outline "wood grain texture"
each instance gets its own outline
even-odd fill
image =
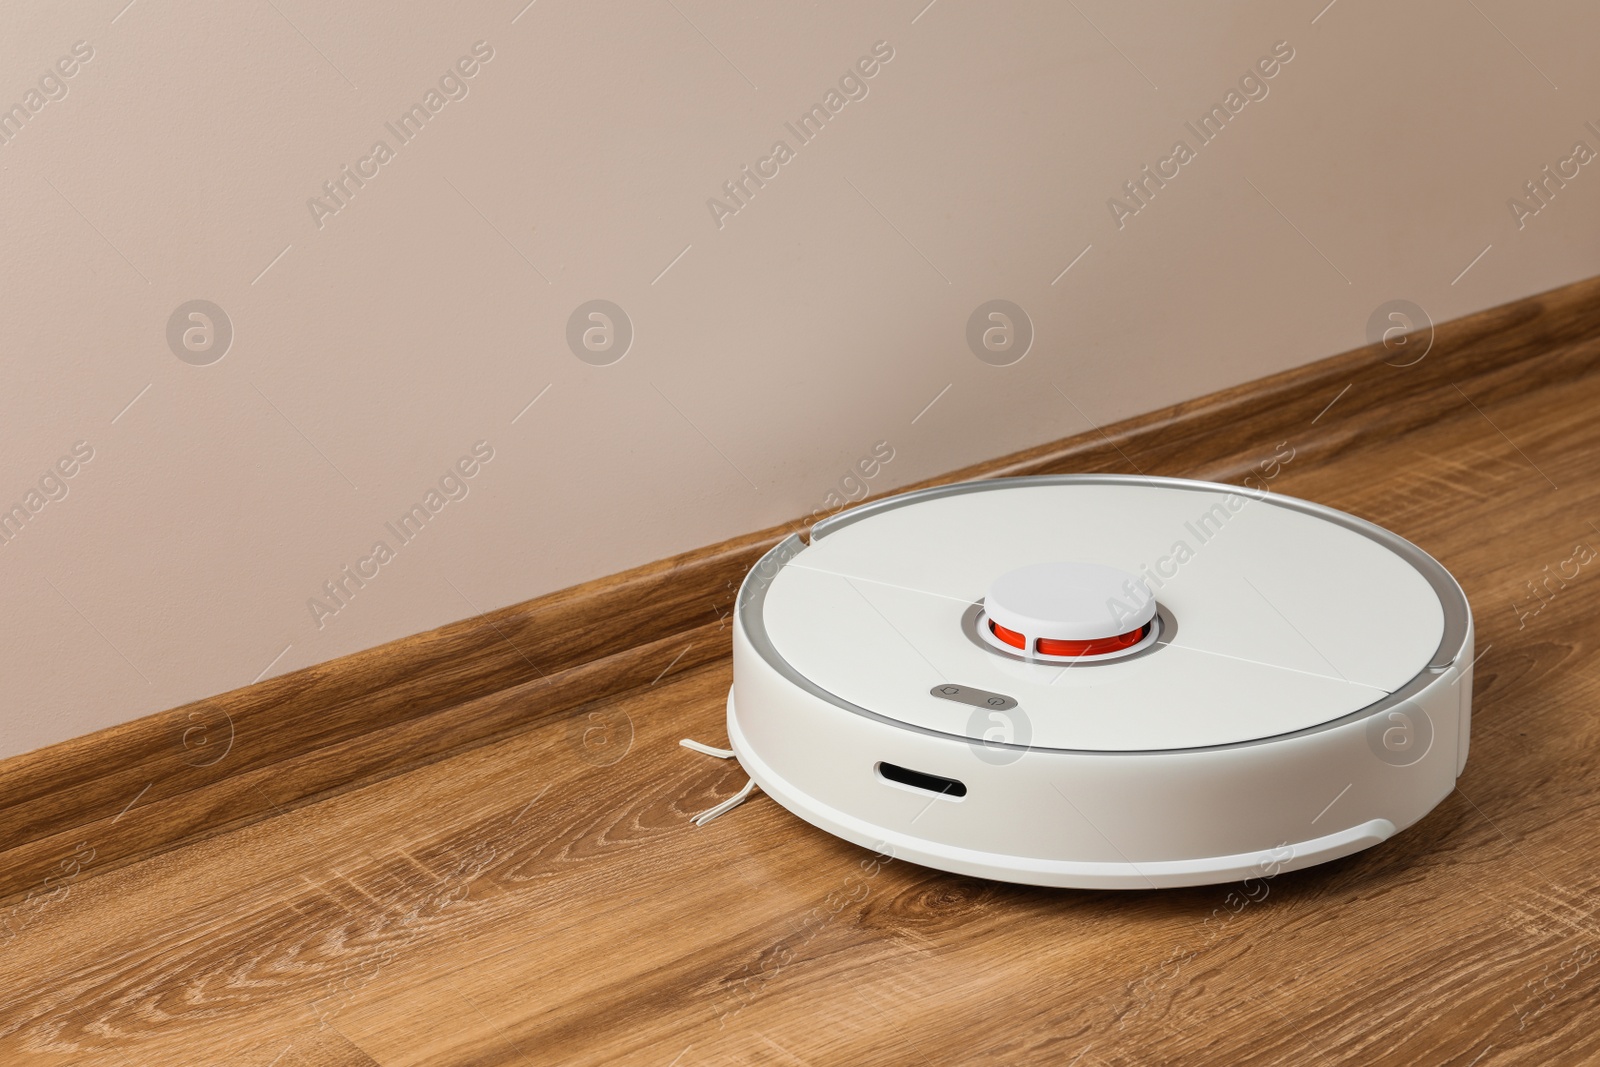
[[[116,823],[120,833],[96,858],[104,866],[154,853],[179,841],[272,814],[274,809],[244,783],[255,777],[273,781],[278,804],[289,805],[489,739],[524,718],[560,713],[604,693],[647,684],[681,651],[673,670],[686,669],[718,656],[735,585],[771,539],[745,538],[516,605],[0,763],[0,901],[36,886],[40,859],[96,827]],[[514,717],[473,715],[464,706],[481,697],[527,692]],[[132,811],[156,809],[161,818],[131,819]],[[632,635],[627,645],[616,642],[617,632]]]
[[[1281,439],[1297,446],[1270,486],[1372,518],[1429,549],[1463,582],[1479,627],[1472,755],[1457,790],[1424,820],[1379,848],[1269,881],[1267,896],[1252,901],[1228,886],[1125,893],[1034,889],[960,877],[880,858],[811,828],[761,796],[703,829],[688,820],[743,784],[737,767],[677,747],[682,735],[721,743],[729,668],[725,627],[687,595],[674,602],[691,628],[657,637],[626,666],[545,653],[552,682],[504,662],[505,683],[408,710],[376,684],[369,698],[384,728],[340,733],[332,745],[223,776],[192,795],[216,794],[214,826],[176,794],[59,836],[29,860],[34,893],[0,910],[0,1063],[23,1065],[219,1064],[229,1067],[607,1064],[1075,1064],[1097,1067],[1158,1063],[1574,1064],[1600,1062],[1593,1010],[1600,982],[1600,560],[1552,582],[1580,545],[1600,548],[1600,383],[1589,348],[1570,343],[1480,367],[1470,377],[1358,378],[1355,362],[1246,424],[1218,423],[1209,438],[1178,417],[1147,433],[1106,430],[1150,474],[1246,472]],[[136,862],[114,862],[123,834],[148,843],[181,815],[192,839]],[[571,672],[573,694],[624,679],[602,699],[553,701],[558,672]],[[1129,467],[1101,438],[1100,447],[1107,470]],[[1311,422],[1349,380],[1349,394]]]

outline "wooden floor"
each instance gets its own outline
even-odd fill
[[[1434,423],[1402,436],[1363,436],[1333,460],[1291,460],[1272,487],[1376,519],[1429,549],[1463,582],[1476,613],[1479,650],[1471,757],[1459,788],[1424,821],[1384,845],[1341,861],[1271,879],[1266,898],[1249,902],[1227,886],[1150,892],[1048,891],[957,877],[871,855],[813,829],[761,797],[702,829],[687,820],[743,784],[738,767],[677,747],[680,736],[722,744],[727,657],[543,726],[126,867],[97,874],[89,839],[49,891],[10,908],[0,934],[0,1064],[154,1065],[677,1064],[945,1064],[1359,1063],[1493,1065],[1600,1062],[1600,671],[1600,461],[1600,379],[1588,378],[1498,400],[1445,391]],[[1570,577],[1535,599],[1528,586],[1563,568]]]

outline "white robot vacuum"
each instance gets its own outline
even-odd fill
[[[965,482],[892,497],[839,514],[776,546],[751,570],[738,594],[727,724],[732,750],[756,785],[797,816],[840,838],[936,869],[1029,884],[1089,888],[1155,888],[1259,878],[1341,857],[1379,843],[1418,820],[1450,793],[1467,757],[1474,636],[1468,600],[1447,570],[1415,545],[1371,523],[1317,504],[1235,486],[1157,477],[1066,475]]]

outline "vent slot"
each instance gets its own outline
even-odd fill
[[[953,798],[961,798],[967,794],[967,787],[959,780],[921,772],[886,762],[879,762],[876,768],[878,775],[885,780],[901,785],[928,792]]]

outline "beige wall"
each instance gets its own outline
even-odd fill
[[[569,2],[364,3],[31,0],[0,14],[0,103],[21,103],[0,153],[5,360],[0,367],[0,504],[24,507],[0,553],[6,624],[0,756],[40,746],[814,510],[877,447],[876,491],[1364,344],[1369,316],[1389,299],[1411,299],[1438,321],[1600,272],[1600,166],[1583,166],[1538,214],[1518,219],[1506,202],[1581,141],[1600,150],[1599,13],[1580,3],[1234,3],[1219,5],[893,3]],[[1036,335],[1025,359],[1003,368],[980,361],[966,343],[968,316],[992,298],[1023,308]],[[568,349],[568,317],[595,298],[624,308],[636,336],[620,362],[591,366]],[[1187,129],[1279,43],[1280,62],[1209,145]],[[1184,139],[1195,155],[1134,215],[1117,220],[1107,201]],[[471,472],[410,544],[386,529],[464,457]],[[479,43],[471,77],[447,80],[423,129],[405,144],[387,128]],[[721,187],[783,140],[792,154],[735,214]],[[370,578],[336,612],[307,602],[364,557]],[[786,129],[814,104],[844,103],[810,144]],[[308,206],[347,164],[369,174],[347,199]],[[218,327],[185,317],[193,299],[222,308],[234,335],[219,361]],[[881,60],[831,102],[824,95],[875,45]]]

